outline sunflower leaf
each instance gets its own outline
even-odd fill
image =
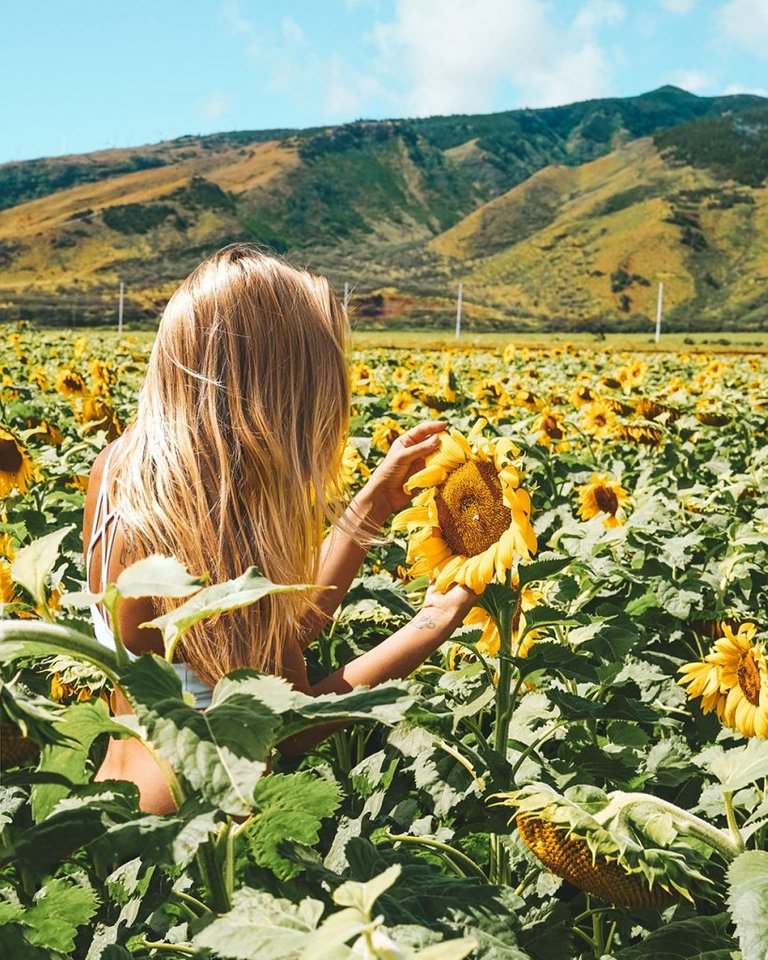
[[[38,604],[45,603],[45,581],[53,570],[58,557],[61,544],[64,539],[73,528],[72,524],[61,529],[35,540],[27,546],[19,550],[11,567],[11,575],[13,580],[25,588]]]
[[[207,575],[196,577],[189,573],[179,561],[172,557],[154,555],[145,558],[124,569],[119,576],[115,584],[118,594],[122,597],[134,598],[151,596],[158,597],[185,597],[198,591],[206,581]]]
[[[720,783],[724,791],[733,792],[743,788],[768,775],[768,741],[754,737],[746,745],[727,750],[719,746],[714,746],[704,751],[695,758],[695,762],[710,772]]]
[[[249,567],[242,575],[234,579],[202,589],[182,605],[166,614],[144,623],[141,627],[152,627],[162,630],[167,658],[171,658],[177,644],[185,632],[201,621],[221,613],[249,606],[272,594],[322,589],[310,584],[275,584],[260,575],[256,567]]]
[[[562,570],[571,563],[574,558],[548,553],[540,555],[535,561],[527,563],[519,563],[517,570],[520,588],[529,583],[546,579],[551,577]]]
[[[768,851],[754,850],[741,854],[731,865],[728,872],[729,892],[729,902],[742,953],[745,958],[768,957]]]

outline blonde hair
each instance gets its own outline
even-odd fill
[[[349,418],[349,383],[345,350],[347,329],[346,313],[324,278],[295,268],[251,245],[238,243],[226,246],[200,264],[172,295],[163,315],[140,394],[136,419],[119,442],[110,490],[130,541],[144,552],[176,556],[193,573],[209,572],[212,584],[233,578],[254,564],[264,576],[278,583],[312,583],[317,572],[324,523],[336,514],[329,496],[338,475]],[[310,608],[306,593],[269,595],[253,606],[208,621],[187,632],[176,658],[188,662],[204,682],[213,683],[233,668],[248,666],[267,672],[280,672],[284,649]],[[178,602],[156,601],[163,613]]]

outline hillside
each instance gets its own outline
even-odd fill
[[[357,315],[366,322],[432,324],[445,317],[457,279],[465,282],[468,321],[491,328],[512,317],[530,325],[643,324],[652,311],[657,279],[664,279],[673,321],[711,323],[720,313],[753,326],[764,318],[762,287],[768,231],[763,183],[768,172],[768,103],[753,96],[701,98],[667,86],[636,98],[601,100],[548,109],[416,120],[362,121],[336,128],[227,133],[209,137],[190,137],[146,147],[0,165],[0,317],[95,322],[113,318],[118,282],[128,285],[127,318],[154,321],[175,284],[209,251],[236,238],[263,243],[355,287]]]

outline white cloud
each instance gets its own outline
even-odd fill
[[[198,113],[203,119],[212,120],[217,118],[229,112],[232,108],[232,103],[229,97],[216,93],[211,93],[202,100],[198,106]]]
[[[659,0],[662,6],[668,11],[678,15],[684,15],[690,12],[694,5],[695,0]]]
[[[711,77],[703,71],[692,69],[684,69],[676,71],[668,77],[668,82],[687,91],[695,94],[699,94],[711,88],[713,84]]]
[[[568,31],[558,30],[550,20],[551,7],[540,0],[420,0],[395,0],[393,20],[376,24],[372,37],[379,51],[378,69],[399,79],[405,79],[409,88],[404,102],[399,104],[400,111],[420,115],[480,110],[492,107],[497,88],[507,82],[518,89],[520,102],[528,106],[554,105],[608,93],[613,71],[611,59],[597,41],[598,28],[620,22],[625,8],[614,0],[589,0],[582,4]]]
[[[764,57],[768,57],[768,3],[764,0],[730,0],[721,9],[719,13],[719,20],[726,34],[746,50]]]
[[[282,21],[282,30],[285,40],[293,44],[299,45],[305,42],[305,36],[303,30],[293,18],[289,17],[285,17]]]
[[[232,34],[236,35],[252,33],[254,27],[253,22],[245,17],[242,12],[239,0],[227,0],[222,5],[220,12],[220,17],[228,26]]]
[[[746,85],[737,82],[730,84],[725,88],[724,93],[726,95],[745,94],[751,94],[764,97],[768,97],[768,89],[757,87],[753,87]]]

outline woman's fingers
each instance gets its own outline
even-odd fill
[[[407,448],[420,444],[441,432],[447,427],[444,421],[429,421],[420,424],[412,428],[400,436],[401,441],[403,446]]]
[[[403,450],[398,459],[400,463],[406,463],[410,464],[416,460],[424,458],[437,449],[439,445],[439,436],[435,433],[420,442],[413,442],[403,445]]]

